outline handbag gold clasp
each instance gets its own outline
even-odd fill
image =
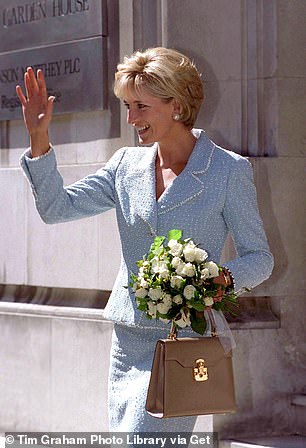
[[[206,366],[205,368],[205,363],[204,359],[198,359],[195,361],[196,367],[193,368],[193,373],[195,381],[204,381],[208,380],[208,370]]]

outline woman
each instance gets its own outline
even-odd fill
[[[36,76],[30,67],[25,74],[26,97],[18,85],[17,92],[23,107],[24,118],[30,137],[31,148],[22,156],[21,164],[31,184],[40,216],[47,223],[55,223],[95,215],[115,206],[122,245],[122,262],[112,294],[105,311],[105,316],[115,322],[113,334],[109,388],[110,431],[192,431],[195,421],[194,417],[160,420],[149,416],[145,411],[144,406],[155,342],[167,334],[168,326],[160,321],[147,320],[144,314],[137,310],[132,292],[123,287],[128,284],[130,270],[135,272],[136,262],[148,251],[154,235],[166,235],[171,228],[182,229],[184,237],[191,237],[209,253],[209,258],[218,263],[228,232],[232,234],[238,255],[234,260],[230,260],[215,282],[221,285],[233,285],[237,291],[245,287],[252,288],[270,276],[273,265],[273,258],[269,249],[258,211],[250,163],[241,156],[216,146],[202,131],[193,128],[203,97],[202,83],[196,67],[187,57],[176,51],[164,48],[155,48],[142,52],[137,52],[119,64],[115,79],[114,92],[127,106],[127,121],[135,128],[140,144],[153,145],[149,147],[123,148],[117,151],[106,165],[96,173],[64,188],[58,172],[53,148],[49,145],[48,128],[52,115],[53,97],[47,98],[45,82],[41,70]],[[217,295],[223,295],[221,287]]]

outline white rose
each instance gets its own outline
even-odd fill
[[[184,328],[191,325],[190,316],[189,312],[185,313],[182,309],[181,311],[181,317],[179,319],[175,319],[175,322],[179,327]]]
[[[212,261],[208,261],[210,262],[205,263],[205,267],[208,268],[209,272],[209,278],[214,277],[220,276],[219,275],[219,269],[217,265],[217,264]]]
[[[154,275],[155,274],[159,272],[159,263],[160,263],[158,258],[156,257],[154,257],[151,261],[151,271]]]
[[[167,265],[168,264],[164,262],[160,262],[159,265],[159,271],[158,271],[161,278],[166,279],[169,277],[169,271]]]
[[[163,278],[165,279],[169,277],[169,271],[166,263],[167,262],[158,260],[158,258],[153,258],[151,268],[151,272],[155,274],[159,274],[161,278]]]
[[[170,254],[174,256],[174,257],[179,256],[182,254],[183,248],[182,244],[178,243],[176,240],[171,240],[168,242],[168,246],[170,249]]]
[[[188,262],[192,262],[195,260],[196,252],[196,246],[191,242],[190,242],[186,244],[183,250],[183,253],[186,261]]]
[[[140,283],[141,288],[148,288],[148,282],[143,278],[141,278]]]
[[[171,277],[170,283],[172,288],[179,289],[181,286],[183,279],[182,277],[178,275],[175,275]]]
[[[153,300],[157,300],[161,298],[163,293],[162,289],[159,287],[155,288],[150,288],[148,294],[149,297]]]
[[[205,297],[204,300],[205,305],[208,306],[212,306],[214,303],[214,301],[212,297]]]
[[[184,267],[183,268],[183,274],[189,277],[193,277],[195,274],[195,268],[193,264],[191,263],[186,263]]]
[[[162,299],[164,303],[171,307],[172,305],[172,296],[169,294],[164,294],[163,299]]]
[[[202,280],[206,280],[209,276],[209,269],[207,268],[203,268],[205,269],[201,270],[201,278]]]
[[[139,276],[142,277],[143,277],[143,276],[145,272],[145,269],[142,265],[139,269]]]
[[[183,300],[182,296],[179,294],[175,295],[173,298],[173,302],[177,304],[182,304]]]
[[[208,255],[206,251],[202,249],[198,248],[196,248],[195,251],[195,259],[196,263],[201,263],[205,261],[207,259]]]
[[[169,319],[165,318],[159,317],[159,320],[163,322],[164,323],[168,324],[170,321]]]
[[[148,303],[148,314],[154,318],[156,318],[157,309],[157,305],[154,302],[150,301]]]
[[[135,282],[132,287],[133,294],[134,293],[135,293],[138,288],[139,288],[140,284],[137,282]]]
[[[158,311],[162,314],[167,314],[170,309],[172,305],[172,296],[169,294],[164,294],[161,302],[157,304],[157,311]]]
[[[180,262],[176,268],[176,273],[180,276],[186,276],[185,272],[184,271],[185,267],[185,263],[181,261]]]
[[[184,289],[183,294],[187,300],[189,300],[193,298],[195,293],[196,289],[193,285],[186,285]]]
[[[157,311],[162,314],[167,314],[171,307],[171,303],[169,306],[169,304],[164,302],[161,302],[157,304]]]
[[[174,269],[176,269],[182,261],[179,257],[175,257],[173,258],[171,263]]]
[[[148,290],[144,288],[140,288],[135,291],[135,297],[138,298],[143,298],[147,296],[148,294]]]

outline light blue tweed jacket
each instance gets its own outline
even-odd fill
[[[259,215],[251,165],[247,159],[217,146],[200,130],[192,130],[198,139],[193,151],[185,168],[156,202],[155,187],[155,163],[157,148],[156,144],[151,147],[128,147],[118,150],[104,167],[93,174],[67,187],[63,187],[63,180],[57,169],[55,155],[53,149],[40,158],[31,159],[28,151],[21,157],[21,165],[31,184],[38,212],[44,222],[52,224],[95,215],[115,207],[116,211],[122,246],[122,261],[113,290],[105,311],[105,316],[112,320],[130,325],[149,327],[161,327],[164,323],[146,320],[145,315],[137,310],[132,292],[127,288],[130,271],[137,272],[136,263],[148,250],[155,235],[166,235],[171,228],[183,229],[183,237],[191,237],[207,251],[210,259],[219,262],[227,234],[231,232],[237,251],[237,257],[225,264],[231,271],[235,279],[236,290],[246,287],[253,288],[270,276],[273,266],[273,257],[269,249],[261,219]]]

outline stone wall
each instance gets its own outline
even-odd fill
[[[191,55],[197,62],[203,74],[206,88],[206,101],[198,122],[217,143],[242,154],[251,156],[257,188],[260,209],[275,260],[274,273],[268,281],[250,293],[254,296],[270,296],[280,320],[280,329],[240,330],[235,333],[237,347],[235,355],[235,365],[238,411],[235,416],[214,417],[214,428],[220,432],[221,437],[229,437],[239,434],[262,434],[291,432],[293,425],[293,409],[289,406],[292,393],[305,392],[306,349],[305,340],[306,333],[303,317],[306,310],[304,265],[306,249],[304,230],[306,226],[305,201],[306,180],[305,173],[306,60],[302,56],[306,40],[305,22],[306,6],[304,1],[255,1],[217,0],[211,1],[193,0],[189,2],[170,0],[163,3],[164,14],[167,18],[164,24],[164,45],[175,47]]]

